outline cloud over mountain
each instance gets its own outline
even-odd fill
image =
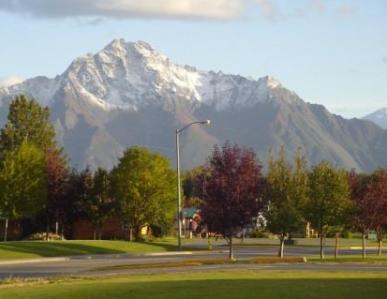
[[[27,14],[35,17],[54,18],[77,17],[97,17],[120,18],[135,18],[139,17],[146,18],[182,18],[205,19],[228,19],[238,17],[243,10],[245,0],[177,0],[116,0],[48,0],[1,0],[0,5],[0,10],[4,10],[10,12]]]
[[[3,87],[7,87],[16,84],[20,83],[24,80],[23,79],[17,76],[11,75],[13,76],[4,77],[0,77],[0,88]]]

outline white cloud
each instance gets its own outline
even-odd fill
[[[51,18],[80,17],[96,17],[119,18],[182,18],[205,19],[218,19],[220,20],[238,18],[244,10],[245,0],[0,0],[0,10],[31,15],[37,17]]]
[[[326,8],[324,3],[323,0],[310,0],[310,2],[307,6],[309,10],[314,12],[321,13],[325,12]]]
[[[3,87],[7,87],[12,85],[17,84],[23,81],[23,79],[17,76],[10,76],[6,77],[0,77],[0,88]]]
[[[345,4],[344,4],[337,8],[337,14],[341,17],[348,17],[352,16],[355,12],[355,8],[352,6]]]
[[[255,0],[258,5],[260,9],[261,15],[268,19],[272,20],[276,20],[280,14],[278,8],[273,1],[269,0]]]

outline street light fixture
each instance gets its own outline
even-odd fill
[[[199,124],[200,125],[210,125],[210,120],[206,120],[204,121],[198,121],[190,123],[180,129],[176,129],[176,150],[177,182],[177,211],[178,233],[178,248],[181,249],[181,245],[182,225],[181,221],[182,216],[181,199],[181,191],[180,172],[180,150],[179,137],[182,132],[187,129],[193,125]]]

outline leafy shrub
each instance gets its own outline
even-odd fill
[[[46,232],[38,232],[31,235],[24,239],[27,240],[34,241],[43,240],[47,240]],[[54,233],[49,233],[48,236],[48,240],[65,240],[64,236],[63,235],[59,235]]]
[[[267,231],[260,229],[256,229],[250,233],[249,236],[252,238],[269,238],[271,237],[271,233]]]

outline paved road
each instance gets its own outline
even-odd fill
[[[211,252],[173,253],[165,253],[153,255],[139,256],[127,254],[113,255],[106,255],[84,256],[54,259],[46,259],[36,262],[26,263],[0,264],[0,279],[12,277],[39,277],[71,275],[86,275],[88,276],[103,275],[149,273],[162,272],[178,272],[201,271],[219,269],[227,270],[236,269],[275,270],[294,270],[333,271],[380,271],[387,272],[387,265],[359,264],[281,264],[259,265],[238,264],[232,265],[215,265],[173,268],[133,269],[116,270],[112,269],[104,270],[99,270],[102,268],[108,268],[119,265],[126,265],[167,262],[175,262],[187,260],[204,259],[217,259],[227,257],[227,251],[225,247],[219,247]],[[236,258],[244,258],[262,256],[275,256],[277,252],[277,247],[273,246],[264,246],[256,247],[250,246],[242,247],[236,246],[235,253]],[[288,247],[286,250],[286,255],[293,256],[306,256],[318,254],[318,248],[314,247],[300,246]],[[340,254],[350,254],[359,253],[359,251],[347,250],[342,250]],[[332,249],[328,249],[326,254],[332,254]]]

